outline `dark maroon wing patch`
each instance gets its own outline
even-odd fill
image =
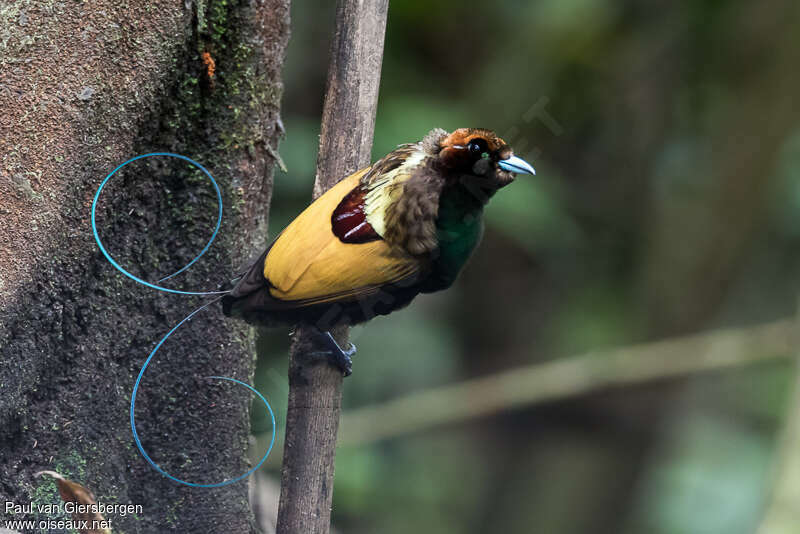
[[[381,239],[366,219],[366,215],[364,211],[364,197],[367,191],[358,186],[345,196],[334,211],[331,218],[333,232],[343,243],[359,244]]]

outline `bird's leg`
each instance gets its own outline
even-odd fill
[[[312,327],[311,330],[315,344],[326,348],[326,350],[311,352],[310,355],[319,358],[325,358],[339,368],[345,377],[352,374],[352,362],[351,358],[356,352],[356,348],[351,342],[347,350],[342,349],[329,331],[323,331],[316,327]]]

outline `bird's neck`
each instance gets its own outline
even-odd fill
[[[433,262],[434,274],[432,279],[436,280],[436,289],[442,289],[451,285],[479,242],[482,235],[483,227],[482,215],[487,196],[477,195],[475,191],[461,183],[445,187],[440,198],[437,226],[438,250]]]

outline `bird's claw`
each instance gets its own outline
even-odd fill
[[[349,342],[349,347],[345,350],[340,347],[329,331],[315,330],[315,340],[329,349],[327,350],[311,352],[311,356],[321,358],[325,358],[336,366],[342,373],[345,378],[352,374],[352,361],[351,357],[356,353],[356,346]]]

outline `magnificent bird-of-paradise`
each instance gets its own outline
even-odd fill
[[[460,128],[451,133],[434,128],[421,142],[402,145],[369,167],[348,176],[317,199],[286,227],[223,299],[224,314],[262,325],[303,323],[313,326],[330,348],[330,357],[346,376],[352,371],[350,358],[356,347],[342,350],[328,331],[335,326],[356,324],[407,306],[416,295],[446,289],[451,285],[481,239],[483,209],[491,195],[514,180],[515,173],[536,174],[532,166],[517,156],[497,134],[486,129]]]

